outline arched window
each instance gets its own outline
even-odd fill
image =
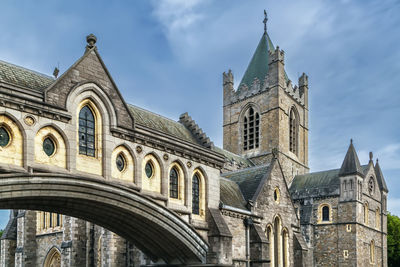
[[[280,262],[280,258],[281,252],[280,254],[281,248],[281,243],[280,236],[281,230],[280,232],[281,226],[280,218],[277,216],[274,221],[274,262],[275,267],[277,267],[281,266]]]
[[[243,149],[245,150],[249,150],[260,147],[259,146],[259,122],[260,120],[259,115],[251,106],[246,112],[244,117],[243,124]]]
[[[327,222],[325,221],[330,221],[329,206],[326,205],[322,207],[322,221]]]
[[[368,225],[369,215],[369,209],[367,201],[364,205],[364,224]]]
[[[179,196],[179,184],[178,186],[179,180],[178,173],[176,169],[174,168],[172,168],[170,172],[170,197],[172,198],[176,198],[176,200]]]
[[[193,176],[192,183],[192,213],[195,214],[199,215],[200,213],[200,208],[199,210],[200,204],[200,178],[199,178],[197,173]]]
[[[45,260],[44,266],[47,267],[60,267],[61,265],[61,255],[59,251],[54,246],[49,252]]]
[[[289,147],[290,151],[296,154],[297,154],[298,151],[297,146],[298,128],[298,123],[296,114],[294,108],[292,108],[290,112],[289,119]]]
[[[370,244],[370,263],[374,263],[375,261],[375,244],[373,239]]]
[[[375,223],[376,229],[380,229],[380,219],[381,221],[380,216],[380,210],[378,207],[375,212]]]
[[[93,113],[89,106],[85,105],[79,113],[79,154],[85,155],[93,157],[95,156],[95,118]]]
[[[289,249],[288,234],[287,228],[282,231],[282,246],[283,244],[282,251],[282,259],[283,267],[287,267],[289,266],[288,259],[289,253],[288,247]]]
[[[270,262],[270,266],[274,266],[274,241],[273,230],[272,225],[268,225],[267,228],[266,234],[268,242],[269,242],[269,252]]]

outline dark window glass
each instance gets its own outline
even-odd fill
[[[329,208],[328,206],[324,206],[322,209],[322,221],[327,221],[331,220],[329,218]]]
[[[79,114],[79,153],[85,155],[94,157],[95,155],[95,121],[93,113],[89,107],[88,106],[84,106],[81,110]]]
[[[0,127],[0,146],[3,147],[7,146],[8,145],[10,140],[10,136],[8,132],[4,127]]]
[[[173,198],[178,198],[178,174],[175,168],[172,168],[170,174],[170,197]]]
[[[153,176],[153,164],[152,166],[151,162],[147,162],[145,166],[145,172],[147,177],[150,178]]]
[[[123,155],[122,154],[118,154],[117,158],[116,159],[116,164],[117,168],[121,173],[125,168],[125,159]]]
[[[43,228],[45,229],[47,227],[46,216],[46,212],[43,212]]]
[[[50,213],[49,216],[49,227],[53,227],[53,213]]]
[[[199,215],[199,208],[200,194],[199,189],[200,191],[200,183],[199,178],[196,173],[193,177],[192,184],[192,213],[195,214]]]
[[[276,188],[274,191],[274,200],[277,201],[278,199],[278,194]]]
[[[54,154],[55,150],[55,144],[53,140],[49,137],[46,137],[43,142],[43,149],[46,154],[46,155],[51,156]]]
[[[60,226],[60,221],[61,223],[60,216],[62,215],[58,214],[56,216],[56,226]]]
[[[297,153],[297,134],[298,136],[297,129],[297,122],[296,115],[293,109],[290,112],[290,116],[289,121],[290,123],[289,128],[289,147],[291,152],[296,153]]]
[[[244,118],[243,125],[243,149],[246,150],[254,149],[259,147],[259,115],[251,106],[246,113]]]

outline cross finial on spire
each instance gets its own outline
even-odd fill
[[[267,31],[267,20],[268,22],[267,13],[265,9],[264,12],[264,21],[263,19],[264,27],[264,33],[268,32]]]

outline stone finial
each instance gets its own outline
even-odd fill
[[[53,75],[56,79],[58,76],[59,72],[59,68],[57,67],[56,66],[53,72]]]
[[[224,71],[223,76],[223,85],[229,84],[228,83],[233,85],[234,80],[232,71],[229,69],[228,73],[225,73]]]
[[[278,152],[279,154],[278,148],[273,148],[272,151],[273,156],[276,160],[278,157]]]
[[[373,161],[373,152],[371,152],[373,151],[369,152],[369,157],[370,161]]]
[[[299,84],[300,88],[302,86],[307,86],[308,88],[308,76],[304,73],[300,76],[299,80]]]
[[[87,48],[91,49],[91,48],[95,47],[95,45],[97,41],[97,37],[93,34],[89,34],[86,38],[87,44]]]

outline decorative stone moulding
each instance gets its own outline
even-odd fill
[[[27,115],[24,119],[24,123],[29,126],[33,126],[34,125],[36,121],[34,117],[29,115]]]
[[[166,162],[169,158],[169,155],[168,154],[164,154],[163,157],[163,158]]]
[[[190,161],[187,162],[187,167],[190,168],[192,167],[192,162]]]
[[[141,153],[143,150],[141,146],[137,146],[136,148],[136,152],[139,153]]]

